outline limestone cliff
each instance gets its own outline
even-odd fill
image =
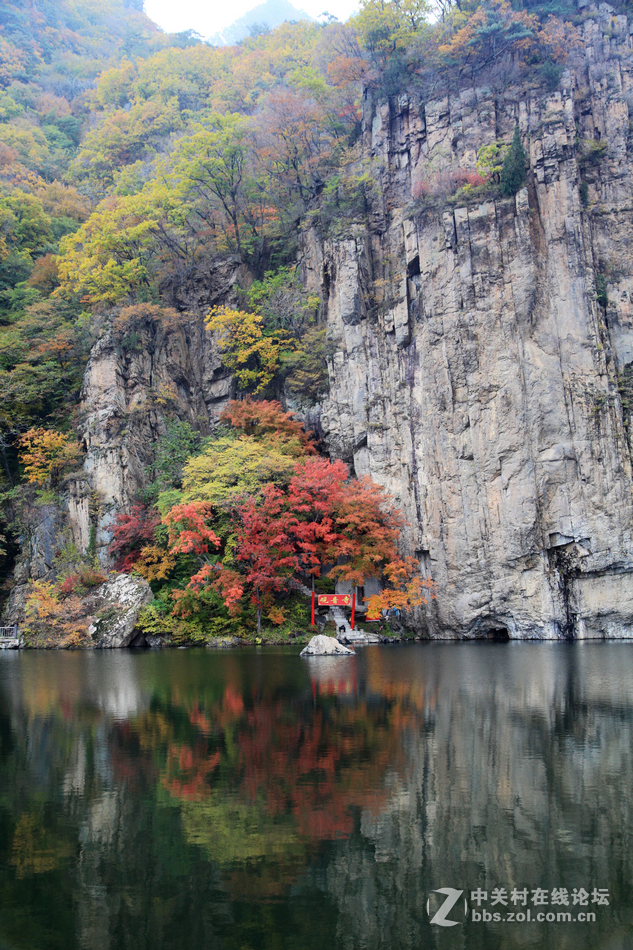
[[[321,418],[331,454],[352,460],[357,474],[370,474],[398,499],[409,521],[407,546],[421,557],[440,594],[419,621],[431,636],[477,636],[499,628],[513,637],[618,636],[633,634],[633,562],[630,442],[620,394],[633,360],[631,293],[633,289],[633,191],[630,120],[633,98],[631,38],[626,19],[603,5],[583,24],[583,45],[552,94],[522,86],[464,88],[424,104],[408,96],[366,107],[364,153],[380,165],[383,205],[369,228],[359,228],[344,241],[307,240],[307,279],[327,292],[327,320],[338,350],[330,366],[331,390]],[[493,200],[469,207],[412,208],[412,185],[443,168],[473,168],[477,149],[501,137],[508,140],[517,121],[529,155],[528,185],[511,200]]]
[[[302,234],[305,283],[322,295],[329,334],[336,351],[330,362],[330,392],[319,417],[330,454],[350,461],[358,475],[369,474],[397,499],[409,522],[404,543],[438,585],[438,596],[415,620],[421,632],[434,637],[483,636],[495,630],[513,637],[618,637],[633,633],[633,508],[626,394],[633,362],[633,190],[632,167],[633,51],[627,20],[602,4],[582,24],[583,47],[572,54],[556,90],[548,93],[541,84],[462,83],[439,99],[408,94],[383,102],[366,97],[362,156],[378,177],[381,196],[364,223],[351,225],[343,238],[323,237],[314,229]],[[177,413],[205,428],[231,389],[199,316],[164,338],[145,341],[140,353],[122,354],[107,335],[97,345],[88,366],[84,390],[86,469],[101,501],[100,545],[115,506],[125,506],[142,483],[152,441],[161,436],[160,392],[168,394]],[[513,198],[464,203],[412,201],[414,186],[445,169],[474,168],[478,148],[500,138],[508,140],[517,121],[529,156],[528,185]],[[228,298],[237,272],[226,265],[201,292],[206,305]],[[80,494],[70,504],[77,538],[86,546],[90,523],[87,501]]]

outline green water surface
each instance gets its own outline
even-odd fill
[[[359,649],[355,657],[300,659],[297,649],[0,653],[0,948],[114,950],[419,950],[423,948],[588,950],[633,948],[633,642],[607,643],[410,644]],[[445,898],[439,887],[462,891],[441,926],[433,920]],[[538,913],[569,912],[573,920],[537,921]],[[569,905],[551,904],[553,890],[567,889]],[[527,889],[527,905],[509,895]],[[493,888],[505,899],[492,904]],[[589,911],[596,920],[576,919]]]

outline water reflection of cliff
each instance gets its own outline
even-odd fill
[[[0,914],[0,939],[17,946],[46,947],[45,909],[60,891],[72,895],[67,944],[98,949],[144,946],[139,935],[151,935],[151,947],[207,946],[292,946],[294,933],[304,948],[414,948],[444,945],[444,935],[429,927],[425,906],[429,891],[439,887],[607,887],[613,900],[589,933],[572,926],[555,932],[455,927],[448,945],[475,947],[600,947],[625,947],[631,921],[633,817],[629,805],[633,776],[633,645],[454,645],[434,644],[421,648],[368,649],[350,660],[306,662],[293,655],[268,653],[23,656],[0,665],[1,880],[16,900],[40,899],[32,914],[35,939],[25,942],[6,907]]]

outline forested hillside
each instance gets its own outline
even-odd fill
[[[348,481],[343,463],[314,460],[315,446],[284,408],[308,412],[328,394],[333,347],[327,331],[325,297],[305,283],[305,233],[340,242],[355,229],[384,233],[394,213],[379,164],[363,147],[364,121],[380,101],[439,99],[469,85],[501,90],[509,82],[547,95],[556,91],[567,60],[582,48],[581,29],[589,14],[567,4],[442,2],[432,10],[424,0],[364,0],[357,16],[346,24],[288,23],[231,47],[211,48],[189,34],[165,35],[144,16],[139,2],[33,1],[27,6],[7,1],[0,12],[0,352],[3,371],[0,423],[6,572],[12,567],[38,510],[59,505],[86,449],[77,439],[81,382],[92,346],[107,338],[125,358],[177,333],[196,315],[204,319],[236,397],[212,426],[181,417],[169,387],[152,393],[165,422],[141,493],[112,517],[110,559],[150,580],[157,598],[143,620],[147,629],[185,640],[251,623],[289,624],[297,588],[345,553],[347,580],[360,585],[372,574],[394,582],[380,606],[422,603],[420,564],[397,553],[400,518],[373,483]],[[526,180],[526,154],[517,127],[471,149],[459,168],[441,162],[410,178],[409,207],[420,210],[513,198]],[[67,539],[29,594],[33,636],[46,627],[81,644],[83,627],[72,623],[71,599],[99,580],[96,531],[83,549]],[[240,276],[227,299],[189,304],[191,288],[221,263]],[[372,273],[369,310],[387,309],[399,276]],[[597,141],[586,163],[598,162],[604,144]],[[101,503],[96,489],[89,502],[95,512]],[[283,540],[269,532],[283,523]]]

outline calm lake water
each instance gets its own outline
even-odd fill
[[[297,649],[81,653],[0,653],[0,947],[34,950],[164,950],[401,950],[429,948],[540,948],[584,950],[633,948],[633,643],[416,644],[365,648],[352,658],[299,658]],[[595,913],[595,922],[537,921],[536,915]],[[455,901],[439,887],[462,891]],[[453,927],[431,922],[436,913]]]

